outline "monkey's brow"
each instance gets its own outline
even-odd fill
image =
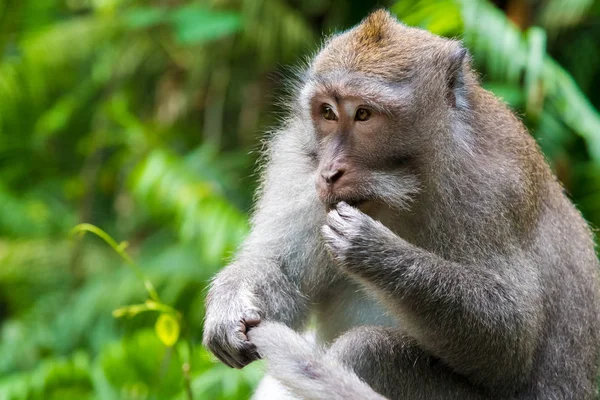
[[[409,81],[391,82],[376,77],[344,71],[336,71],[323,74],[313,75],[311,80],[322,90],[334,97],[358,97],[364,99],[368,105],[381,112],[390,113],[400,104],[405,103],[410,101],[411,93]]]

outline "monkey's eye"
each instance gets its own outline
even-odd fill
[[[321,113],[322,117],[327,120],[334,121],[338,120],[337,119],[337,117],[333,110],[330,106],[326,105],[325,104],[322,108]]]
[[[367,109],[363,108],[359,108],[356,112],[355,119],[357,121],[366,121],[370,119],[371,115],[371,111]]]

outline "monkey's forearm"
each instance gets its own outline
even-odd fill
[[[217,276],[211,290],[211,297],[224,296],[246,298],[263,313],[264,318],[278,321],[290,326],[296,326],[304,319],[306,312],[306,299],[302,291],[302,285],[310,271],[311,266],[322,250],[322,246],[319,242],[318,230],[324,218],[324,211],[316,214],[315,209],[318,205],[314,186],[308,177],[312,172],[309,159],[299,159],[297,152],[290,153],[290,149],[296,148],[288,142],[295,139],[287,132],[281,132],[272,144],[271,157],[268,167],[264,172],[264,181],[255,212],[252,219],[252,230],[236,257],[235,261]],[[287,175],[295,177],[295,179],[287,179]],[[285,170],[285,176],[280,173]]]
[[[316,264],[312,262],[322,248],[318,242],[318,228],[323,219],[323,214],[319,215],[314,213],[316,199],[314,186],[306,176],[312,172],[308,157],[302,162],[298,162],[298,154],[285,149],[293,148],[287,143],[291,136],[283,131],[272,144],[271,157],[263,176],[263,183],[255,213],[252,219],[252,230],[232,264],[219,273],[212,283],[207,299],[204,338],[204,343],[217,357],[229,366],[241,368],[259,357],[255,348],[245,334],[263,320],[275,320],[296,328],[304,321],[306,313],[305,298],[302,285],[309,273],[307,265]],[[287,174],[298,178],[293,180],[286,179]]]
[[[385,246],[379,252],[374,249],[367,262],[358,264],[348,263],[347,269],[360,280],[373,288],[383,301],[407,326],[407,330],[416,337],[423,346],[466,375],[488,375],[491,370],[514,371],[524,379],[531,364],[540,322],[536,281],[527,282],[526,273],[521,276],[524,280],[515,285],[514,281],[509,282],[500,274],[481,266],[461,265],[444,260],[433,254],[418,248],[397,237],[393,246]],[[481,376],[482,380],[494,380],[494,376]]]
[[[266,243],[252,243],[254,237],[252,233],[245,243],[250,246],[242,250],[235,261],[218,274],[212,283],[207,298],[207,306],[205,319],[204,342],[205,346],[222,361],[232,367],[241,368],[259,357],[256,349],[252,343],[248,341],[246,335],[249,329],[265,319],[278,321],[297,328],[305,318],[303,297],[300,293],[298,281],[291,280],[289,275],[285,273],[282,262],[283,258],[278,259],[269,257],[270,246]],[[251,252],[254,244],[256,250]]]
[[[220,298],[219,302],[225,306],[232,301],[240,299],[257,308],[263,318],[281,322],[289,326],[296,326],[303,320],[305,312],[305,299],[299,289],[298,283],[294,283],[282,270],[279,262],[254,254],[242,254],[236,261],[219,273],[212,283],[208,299],[208,304],[212,303],[212,298]]]
[[[542,315],[536,276],[527,265],[480,265],[463,265],[445,260],[434,254],[410,244],[376,221],[350,206],[344,204],[328,214],[328,224],[323,229],[326,243],[346,273],[368,287],[398,317],[406,331],[418,341],[422,347],[442,359],[456,371],[480,381],[492,383],[501,379],[526,379],[530,368]],[[515,376],[506,377],[508,371]]]

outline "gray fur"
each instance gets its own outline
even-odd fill
[[[261,356],[266,357],[272,375],[297,397],[313,399],[352,398],[438,399],[595,399],[600,345],[598,266],[591,234],[581,216],[563,193],[535,143],[521,123],[501,102],[480,87],[476,76],[458,44],[400,24],[380,10],[356,28],[329,39],[298,85],[297,109],[271,141],[250,234],[233,262],[214,279],[208,296],[204,343],[215,355],[230,366],[240,368]],[[338,123],[323,122],[313,106],[318,96],[335,97],[335,101],[364,96],[377,112],[369,123],[359,124],[341,114]],[[336,189],[319,182],[319,171],[334,161],[345,163],[347,180]],[[310,344],[291,330],[304,330],[309,317],[313,316],[320,345]],[[369,200],[357,209],[343,202],[360,198]],[[372,98],[379,88],[383,98]],[[448,101],[448,90],[458,98]],[[450,79],[460,72],[460,80]]]
[[[265,322],[250,331],[249,338],[259,349],[264,349],[268,353],[262,354],[268,358],[269,374],[283,384],[286,389],[297,397],[309,400],[329,399],[334,400],[357,398],[368,400],[381,400],[385,398],[378,394],[365,383],[351,370],[339,361],[336,357],[332,357],[321,348],[308,341],[283,324]]]

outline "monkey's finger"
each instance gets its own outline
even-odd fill
[[[229,361],[232,363],[232,367],[236,369],[242,369],[245,365],[246,367],[247,363],[243,363],[239,361],[235,358],[233,357],[228,358],[232,361]]]
[[[248,328],[243,320],[241,320],[237,326],[233,335],[237,340],[242,342],[247,340],[247,336],[246,335]]]
[[[232,368],[241,368],[241,364],[237,362],[234,358],[229,355],[222,346],[218,344],[214,344],[213,347],[213,353],[218,359],[229,367]]]
[[[332,226],[328,225],[323,225],[321,229],[322,234],[328,244],[334,241],[341,239],[342,237],[341,233],[335,230]]]
[[[249,309],[244,312],[243,320],[244,322],[246,327],[250,328],[251,327],[257,326],[261,321],[261,317],[258,311],[254,309]]]
[[[254,361],[261,359],[261,358],[255,345],[250,342],[245,342],[243,347],[240,352],[240,359],[243,364],[246,365]]]
[[[227,362],[227,364],[236,369],[241,369],[253,361],[259,359],[255,345],[249,342],[246,336],[237,331],[234,335],[233,341],[229,344],[232,346],[229,351],[223,350],[220,354]],[[238,339],[243,336],[243,340]]]
[[[233,337],[230,343],[233,347],[229,355],[237,365],[235,368],[242,368],[251,362],[259,359],[255,345],[248,340],[247,332],[251,327],[247,329],[243,322],[239,322],[243,327],[244,325],[243,332],[239,329],[234,332]]]
[[[344,233],[345,228],[347,225],[347,221],[344,220],[337,211],[333,211],[328,214],[327,219],[327,226],[328,226],[339,235],[343,235]]]
[[[342,221],[341,217],[338,210],[337,209],[333,209],[327,214],[326,218],[326,222],[329,224],[333,223],[337,221]]]
[[[337,211],[338,213],[342,218],[347,217],[360,217],[363,213],[359,209],[355,208],[344,202],[341,202],[337,204]]]
[[[354,209],[353,207],[352,207],[347,203],[343,201],[341,201],[336,204],[336,209],[339,211],[345,210],[349,208]]]
[[[233,349],[229,352],[224,353],[224,356],[227,357],[228,361],[231,363],[232,367],[238,369],[242,369],[246,364],[247,366],[247,362],[244,362],[240,347],[241,346],[236,346],[237,348],[235,350]]]
[[[231,368],[240,369],[242,368],[241,364],[237,362],[231,357],[225,354],[221,354],[218,356],[219,360]]]
[[[332,228],[328,226],[324,226],[322,229],[325,240],[326,247],[335,258],[338,259],[342,258],[349,245],[347,240],[341,235],[335,232]]]

